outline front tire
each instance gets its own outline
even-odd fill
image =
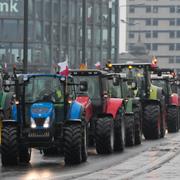
[[[16,127],[8,126],[2,128],[2,138],[1,153],[1,157],[2,165],[4,166],[13,165],[17,165],[19,160],[19,156],[18,141],[18,132]]]
[[[116,119],[114,123],[114,151],[119,152],[120,150],[120,152],[124,150],[125,146],[125,128],[124,115],[121,115],[121,118],[119,115]]]
[[[134,108],[134,113],[135,127],[135,145],[137,145],[141,144],[142,138],[142,110],[141,108],[137,106],[137,107]]]
[[[126,119],[125,124],[126,122],[126,146],[133,146],[135,143],[135,129],[134,116],[132,115],[128,115],[124,118]]]
[[[87,148],[87,128],[85,127],[83,128],[82,137],[82,144],[81,148],[82,152],[81,151],[82,155],[82,162],[88,161],[87,160],[88,155]]]
[[[100,118],[97,120],[96,129],[96,150],[98,154],[108,154],[112,153],[114,145],[114,128],[113,121],[112,117],[103,117],[105,118]]]
[[[71,124],[67,126],[66,125],[64,132],[64,156],[65,164],[77,164],[81,163],[82,159],[81,148],[81,143],[82,139],[81,132],[81,125],[77,124]]]
[[[29,148],[24,145],[21,145],[20,149],[19,150],[19,161],[22,163],[29,163],[29,162],[31,158],[31,149],[27,149]]]

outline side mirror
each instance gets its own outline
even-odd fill
[[[119,86],[120,82],[119,83],[119,78],[115,77],[113,77],[113,85],[115,86]]]
[[[88,89],[88,85],[86,81],[80,81],[80,91],[87,91]]]

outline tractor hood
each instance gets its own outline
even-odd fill
[[[52,116],[53,110],[54,108],[52,107],[54,107],[52,103],[46,103],[42,102],[44,103],[34,103],[31,107],[30,111],[32,119],[33,118],[44,118]]]

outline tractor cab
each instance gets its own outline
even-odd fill
[[[98,114],[96,113],[102,112],[104,97],[108,97],[109,96],[107,88],[107,73],[103,71],[99,70],[94,70],[88,69],[90,70],[73,70],[72,69],[71,74],[74,78],[75,83],[79,83],[80,81],[84,81],[88,82],[87,94],[86,94],[90,99],[93,106],[94,112],[92,113]],[[77,90],[77,91],[79,95],[83,93],[79,90]]]

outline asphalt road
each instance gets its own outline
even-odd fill
[[[95,149],[89,149],[89,154],[88,161],[79,165],[71,166],[65,166],[64,164],[63,157],[45,157],[40,154],[38,150],[33,150],[30,164],[26,165],[22,164],[18,166],[14,167],[4,167],[0,166],[0,179],[5,180],[17,180],[15,179],[22,180],[34,180],[43,178],[44,179],[55,179],[68,180],[81,177],[114,166],[123,163],[124,161],[141,154],[142,153],[153,147],[159,146],[160,144],[168,142],[170,139],[175,137],[180,134],[179,132],[174,134],[167,134],[165,138],[157,140],[149,141],[143,140],[141,145],[130,148],[126,148],[123,153],[114,153],[110,155],[97,155]]]

